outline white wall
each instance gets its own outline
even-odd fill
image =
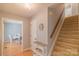
[[[72,6],[71,5],[73,4],[65,4],[65,17],[72,16]]]
[[[78,5],[79,7],[79,3],[72,3],[72,15],[78,15],[79,14],[78,10],[79,12]]]
[[[65,6],[65,17],[74,16],[75,15],[79,15],[79,3],[66,3]]]
[[[32,33],[32,40],[36,39],[41,41],[42,42],[46,44],[48,44],[48,18],[47,17],[48,13],[47,10],[48,12],[47,8],[43,8],[45,9],[41,9],[32,19],[32,22],[35,22],[33,23],[34,25],[35,26],[31,27]],[[43,31],[40,31],[39,29],[39,25],[42,24],[44,25],[44,27]],[[46,53],[47,52],[47,48],[45,48]],[[33,48],[33,45],[32,46]]]
[[[36,21],[36,26],[34,26],[38,29],[36,31],[37,33],[36,34],[38,39],[41,40],[41,38],[43,42],[43,39],[46,44],[47,42],[47,30],[48,26],[47,23],[48,25],[47,13],[47,9],[42,9],[36,16],[32,18],[32,21]],[[44,28],[43,32],[39,31],[39,24],[44,24]]]

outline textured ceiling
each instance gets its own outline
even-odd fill
[[[39,3],[33,4],[35,3],[31,4],[30,3],[30,7],[31,9],[28,8],[27,4],[21,3],[16,3],[18,4],[14,3],[16,4],[12,3],[7,4],[9,3],[0,3],[0,11],[3,12],[9,13],[21,16],[30,18],[31,17],[37,13],[39,11],[40,11],[41,8],[43,8],[53,5],[50,3],[51,4],[47,3]]]

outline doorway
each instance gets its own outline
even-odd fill
[[[5,56],[14,56],[18,53],[23,51],[23,22],[18,20],[6,19],[8,18],[3,18],[2,21],[2,28],[3,32],[2,39],[2,55]]]

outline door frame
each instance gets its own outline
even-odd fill
[[[21,30],[22,36],[22,42],[21,47],[22,45],[22,52],[23,50],[23,21],[21,20],[8,18],[2,17],[2,38],[1,47],[2,47],[1,51],[1,55],[4,56],[3,52],[4,46],[4,22],[9,22],[14,23],[18,23],[22,25],[22,32]]]

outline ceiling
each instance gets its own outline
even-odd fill
[[[49,6],[53,4],[51,3],[37,3],[29,4],[31,6],[28,6],[28,4],[21,3],[0,3],[0,11],[3,12],[14,14],[20,16],[29,18],[33,16],[39,11],[40,11],[41,8],[44,8]]]

